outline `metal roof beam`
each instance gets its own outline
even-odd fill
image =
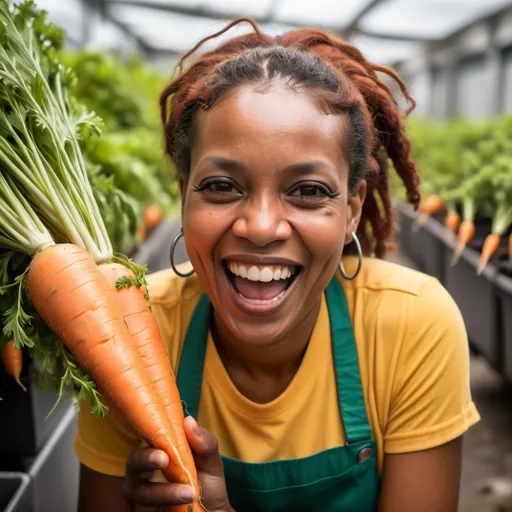
[[[360,22],[367,14],[379,4],[386,0],[370,0],[353,18],[349,24],[346,27],[342,28],[342,31],[347,34],[357,30]]]
[[[105,0],[105,4],[108,6],[120,6],[144,8],[172,13],[187,15],[191,16],[218,19],[236,18],[241,16],[240,12],[220,12],[215,10],[204,8],[198,8],[190,7],[185,4],[181,5],[168,5],[148,0],[147,1],[141,0],[128,1],[124,0]],[[273,21],[273,16],[275,12],[275,8],[273,5],[266,16],[262,17],[253,17],[257,23],[267,23]]]

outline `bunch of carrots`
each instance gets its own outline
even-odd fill
[[[202,510],[196,470],[183,428],[184,415],[180,398],[160,334],[150,307],[143,269],[122,255],[114,254],[81,148],[81,141],[100,133],[99,119],[67,93],[74,77],[57,60],[55,49],[61,42],[64,34],[46,21],[44,13],[37,10],[31,0],[12,7],[7,0],[0,0],[0,308],[2,312],[0,346],[7,371],[19,380],[22,348],[26,346],[46,381],[56,385],[60,399],[64,393],[74,393],[78,401],[88,398],[96,415],[108,414],[107,402],[123,413],[146,443],[167,452],[170,463],[163,473],[169,480],[189,485],[195,490],[196,502],[183,510]]]
[[[415,229],[421,227],[430,216],[441,212],[445,214],[445,227],[448,233],[453,233],[457,241],[451,264],[457,264],[465,248],[476,236],[475,219],[478,212],[492,219],[492,226],[484,241],[477,271],[479,275],[495,255],[512,228],[512,157],[512,117],[508,116],[491,121],[480,123],[460,120],[439,125],[423,121],[412,122],[410,133],[413,143],[413,153],[421,169],[424,188],[427,194],[421,206],[419,215],[415,224]],[[512,262],[512,236],[508,236],[508,250],[509,258]]]

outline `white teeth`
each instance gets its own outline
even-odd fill
[[[268,267],[264,267],[259,273],[259,277],[260,281],[265,282],[271,282],[273,279],[273,271]]]
[[[295,267],[279,266],[274,265],[268,266],[255,266],[257,265],[247,266],[238,262],[228,261],[228,267],[231,272],[239,277],[253,281],[267,282],[282,280],[290,278],[295,272]]]
[[[239,296],[243,298],[246,302],[257,305],[266,305],[274,303],[279,301],[283,296],[286,292],[288,290],[285,290],[282,292],[277,296],[271,299],[267,300],[254,299],[250,299],[246,297],[239,293]]]

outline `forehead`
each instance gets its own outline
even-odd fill
[[[229,153],[232,157],[243,158],[245,154],[253,156],[253,152],[258,152],[261,159],[267,158],[285,160],[291,157],[301,158],[314,156],[327,158],[334,162],[345,159],[342,151],[345,129],[345,116],[327,113],[316,100],[313,92],[302,89],[293,90],[281,84],[274,84],[264,89],[254,85],[246,85],[229,92],[210,110],[199,114],[196,138],[193,149],[193,155],[207,151],[220,151]]]

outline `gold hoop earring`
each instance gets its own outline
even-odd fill
[[[345,280],[352,280],[356,278],[360,271],[362,266],[363,258],[362,249],[359,241],[355,233],[353,231],[352,235],[357,248],[358,254],[358,265],[356,270],[353,276],[348,276],[344,268],[342,261],[340,261],[339,266],[340,272],[342,276]]]
[[[187,278],[191,276],[195,273],[194,269],[187,273],[183,273],[178,270],[174,261],[174,258],[177,245],[179,241],[184,235],[182,227],[177,234],[172,241],[170,249],[170,262],[172,269],[175,273],[177,275],[182,278]]]

